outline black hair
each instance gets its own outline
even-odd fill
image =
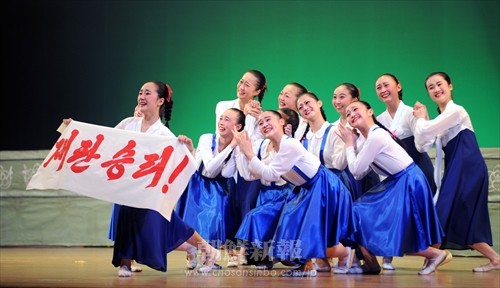
[[[429,78],[433,76],[438,75],[442,76],[444,79],[448,84],[452,84],[452,81],[450,77],[447,73],[443,72],[434,72],[430,74],[426,77],[426,78],[424,82],[424,86],[426,89],[427,91],[427,87],[426,83]],[[438,106],[437,109],[438,114],[442,114]]]
[[[169,120],[170,122],[173,106],[173,101],[172,96],[173,92],[168,84],[166,84],[160,81],[155,81],[151,82],[154,83],[157,87],[157,92],[160,98],[162,98],[166,101],[161,105],[159,113],[161,119],[162,117],[163,119],[162,123],[163,122],[165,126],[169,128]]]
[[[297,102],[299,98],[305,95],[308,95],[312,97],[317,101],[321,101],[320,100],[313,92],[309,91],[307,91],[307,92],[300,95],[297,99]],[[307,134],[310,129],[310,125],[311,124],[307,123],[304,133],[300,139],[301,142],[305,139]],[[323,107],[320,107],[320,110],[321,114],[325,121],[327,121],[327,117]]]
[[[285,119],[285,125],[290,124],[292,128],[292,137],[294,137],[295,133],[295,132],[297,129],[300,121],[299,118],[298,113],[292,109],[284,107],[285,108],[280,108],[279,111],[282,111],[285,116],[281,118]]]
[[[228,110],[234,111],[238,114],[237,117],[237,124],[241,124],[241,128],[237,131],[242,131],[244,129],[245,125],[245,117],[246,117],[242,110],[235,108],[229,108]]]
[[[400,84],[400,82],[396,76],[390,73],[386,73],[382,74],[379,78],[383,76],[388,76],[392,78],[393,78],[393,80],[397,83],[395,84]],[[400,100],[403,100],[403,89],[402,87],[400,91],[398,91],[398,96]]]
[[[243,131],[243,130],[245,126],[245,114],[240,109],[234,108],[227,109],[233,111],[237,113],[237,124],[241,124],[241,128],[237,130],[240,131],[238,132]],[[232,154],[234,150],[232,150],[223,161],[224,164],[228,162],[232,156]]]
[[[406,146],[404,142],[395,135],[381,123],[376,119],[375,114],[374,112],[372,115],[372,119],[373,119],[375,124],[379,126],[381,128],[387,131],[393,140],[406,150]],[[371,105],[368,102],[359,100],[361,101],[356,101],[360,103],[361,103],[368,109],[372,109]]]
[[[251,73],[252,75],[256,77],[258,81],[257,88],[261,90],[259,94],[258,95],[258,100],[261,104],[264,97],[264,95],[267,90],[267,82],[266,78],[263,73],[258,70],[248,70],[247,72]]]
[[[307,92],[307,90],[304,86],[297,82],[290,82],[292,83],[288,83],[287,85],[291,85],[299,89],[299,92],[297,96],[298,97],[303,94]]]
[[[360,91],[358,87],[351,83],[345,82],[337,86],[338,87],[342,86],[346,87],[346,88],[349,92],[349,93],[352,97],[353,98],[358,98],[359,101],[360,99]]]

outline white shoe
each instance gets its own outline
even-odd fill
[[[348,274],[363,274],[363,268],[362,270],[361,266],[354,266],[348,269]]]
[[[186,267],[188,270],[192,270],[196,268],[198,264],[198,261],[196,257],[195,259],[191,260],[185,260],[187,261],[186,266]]]
[[[197,251],[198,250],[193,250],[195,251],[187,251],[187,259],[186,268],[190,270],[192,270],[196,268],[198,264]],[[189,259],[190,257],[194,259]]]
[[[350,247],[346,247],[346,248],[348,251],[348,255],[343,259],[336,264],[333,269],[334,274],[346,274],[349,272],[349,268],[351,267],[353,255],[352,250]]]
[[[359,262],[356,262],[355,264],[354,262],[348,270],[348,274],[363,274],[363,270]]]
[[[382,268],[385,270],[394,270],[396,269],[391,262],[383,262],[382,264]]]
[[[449,252],[448,253],[444,251],[440,253],[440,255],[434,258],[430,259],[428,259],[427,263],[428,265],[420,271],[417,273],[420,275],[428,275],[434,272],[438,266],[439,266],[444,262],[447,257]]]
[[[134,272],[142,272],[143,269],[141,268],[143,267],[132,265],[131,266],[131,271]]]
[[[215,262],[221,258],[221,254],[219,250],[215,250],[215,253],[212,255],[206,257],[206,261],[205,262],[202,266],[198,268],[198,272],[201,273],[207,273],[211,271],[211,270],[215,270],[219,269],[220,265],[216,264]]]
[[[118,272],[118,276],[121,277],[130,277],[132,276],[132,272],[131,271],[126,265],[123,265],[119,268]]]
[[[382,266],[383,269],[386,270],[394,270],[396,269],[393,265],[392,263],[393,257],[383,257]]]
[[[236,256],[229,256],[229,259],[227,263],[227,267],[231,268],[232,267],[238,267],[238,257]]]
[[[473,269],[473,272],[488,272],[492,270],[500,270],[500,265],[495,265],[491,262],[486,265],[482,265]]]
[[[248,265],[248,263],[246,257],[243,255],[238,255],[238,265]]]
[[[350,268],[346,266],[341,266],[343,267],[337,267],[333,268],[333,273],[336,274],[345,274],[349,273],[354,274],[358,274],[360,273],[356,273],[350,272]],[[360,269],[362,268],[360,267],[359,267]],[[362,269],[361,272],[362,274]]]

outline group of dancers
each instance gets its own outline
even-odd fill
[[[237,83],[237,99],[219,102],[216,107],[216,132],[201,135],[196,148],[190,138],[184,135],[176,137],[192,152],[199,164],[169,221],[153,210],[115,205],[109,237],[115,241],[112,264],[119,268],[118,276],[131,277],[134,260],[157,270],[167,271],[166,254],[174,249],[187,252],[187,268],[206,272],[223,267],[215,262],[222,259],[220,249],[226,251],[227,268],[253,264],[258,269],[271,269],[278,262],[291,267],[287,276],[315,276],[318,272],[378,274],[383,269],[396,269],[392,263],[393,256],[416,255],[424,257],[424,264],[417,274],[428,275],[453,258],[448,249],[475,249],[489,260],[487,264],[474,268],[473,272],[486,272],[500,269],[500,257],[492,247],[492,236],[488,210],[488,173],[467,111],[452,100],[453,83],[445,72],[432,72],[424,81],[426,91],[438,107],[439,116],[430,119],[425,105],[418,102],[412,107],[404,104],[402,85],[394,74],[383,74],[376,80],[375,89],[378,99],[386,104],[386,110],[377,116],[369,103],[360,99],[359,89],[351,83],[342,83],[334,89],[331,103],[340,116],[335,122],[329,123],[322,107],[324,103],[314,94],[296,81],[285,85],[278,97],[278,110],[262,110],[261,102],[267,89],[267,81],[263,73],[257,70],[248,70]],[[147,82],[142,86],[137,98],[139,115],[124,119],[116,128],[175,137],[168,127],[173,105],[172,90],[163,82]],[[444,159],[444,174],[440,177],[426,152],[436,146],[436,163]],[[376,256],[383,256],[382,267]],[[332,258],[339,258],[334,266]]]

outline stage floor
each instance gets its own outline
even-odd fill
[[[318,277],[300,278],[280,277],[287,267],[278,264],[274,270],[257,270],[252,266],[242,266],[238,268],[226,268],[224,259],[219,262],[224,269],[206,275],[198,274],[194,271],[185,270],[185,253],[177,251],[168,254],[168,271],[163,273],[142,265],[144,271],[134,274],[129,278],[119,278],[115,267],[111,263],[112,247],[2,247],[0,251],[0,287],[7,287],[285,287],[289,288],[298,287],[388,287],[500,287],[500,270],[483,273],[473,273],[471,269],[489,261],[484,257],[454,257],[451,262],[439,268],[437,272],[427,276],[416,275],[423,262],[423,258],[414,256],[394,258],[395,271],[384,271],[379,275],[341,275],[324,272],[318,273]]]

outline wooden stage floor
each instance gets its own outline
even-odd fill
[[[119,278],[115,267],[111,265],[112,247],[2,247],[0,251],[0,287],[284,287],[289,288],[298,287],[302,288],[309,287],[431,287],[500,287],[500,270],[483,273],[472,273],[472,268],[488,262],[484,257],[454,257],[451,262],[443,266],[436,272],[427,276],[416,275],[423,262],[423,258],[412,256],[393,259],[397,270],[390,272],[383,272],[379,275],[340,275],[324,272],[318,273],[318,277],[300,278],[279,277],[287,267],[278,264],[274,270],[258,271],[252,266],[243,266],[239,268],[226,268],[224,260],[220,260],[224,270],[215,271],[207,276],[185,270],[185,253],[176,251],[168,254],[168,271],[163,273],[142,265],[143,271],[128,278]]]

